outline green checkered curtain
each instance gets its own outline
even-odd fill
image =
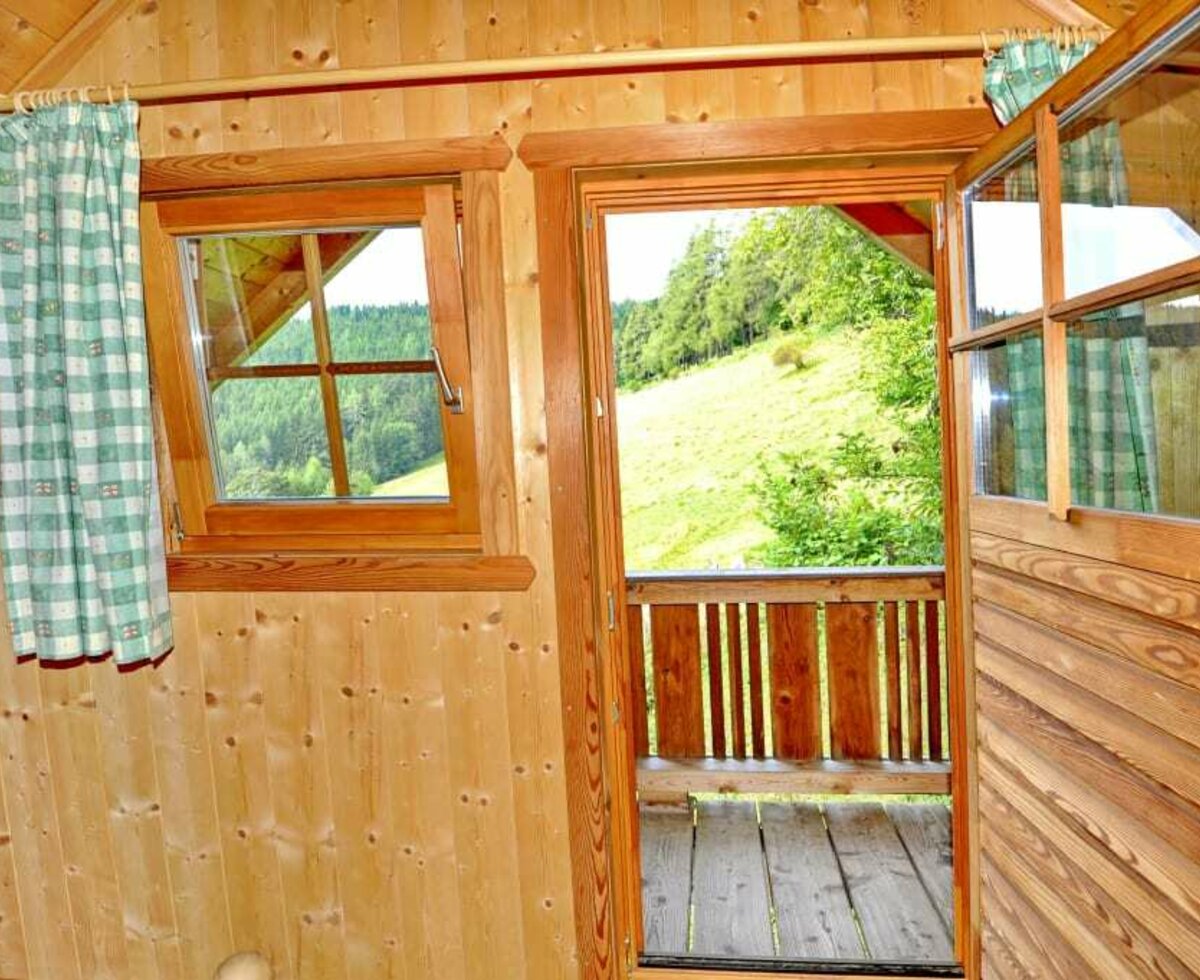
[[[1159,508],[1159,482],[1157,468],[1157,441],[1151,382],[1150,349],[1144,322],[1138,310],[1130,308],[1128,317],[1100,316],[1069,331],[1068,340],[1071,479],[1073,501],[1084,505],[1142,512],[1156,512]]]
[[[1008,375],[1009,396],[1013,423],[1014,464],[1014,495],[1025,499],[1045,500],[1047,493],[1045,386],[1043,340],[1040,334],[1010,339],[1005,346]]]
[[[112,106],[66,105],[0,118],[0,549],[15,653],[58,661],[112,654],[119,665],[153,660],[172,646],[155,469],[142,292],[138,219],[139,165],[136,105],[128,102]]]

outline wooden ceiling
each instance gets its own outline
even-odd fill
[[[10,91],[60,42],[70,33],[85,15],[98,5],[97,0],[0,0],[0,89]]]
[[[18,89],[52,86],[60,76],[118,14],[139,0],[0,0],[0,91],[9,92]],[[1156,0],[1021,0],[1027,6],[1054,21],[1063,23],[1119,25],[1139,9]],[[613,1],[593,0],[594,5]]]

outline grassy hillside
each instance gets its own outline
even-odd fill
[[[816,342],[808,356],[809,365],[803,371],[772,365],[771,354],[779,340],[769,340],[670,380],[620,394],[617,405],[627,568],[639,570],[726,567],[748,564],[750,552],[771,534],[759,521],[752,486],[758,476],[760,461],[783,450],[825,456],[841,432],[866,431],[887,439],[895,435],[879,418],[873,398],[860,390],[856,337],[846,333]],[[437,464],[377,488],[377,492],[402,495],[426,490],[445,471]]]

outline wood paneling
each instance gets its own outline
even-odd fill
[[[598,704],[587,544],[573,529],[549,526],[551,494],[584,504],[584,488],[555,481],[547,416],[579,413],[577,365],[559,362],[553,338],[576,327],[565,310],[539,310],[539,281],[576,274],[571,243],[537,243],[532,174],[516,161],[472,194],[481,221],[501,219],[487,239],[502,250],[516,498],[492,501],[498,525],[483,530],[514,542],[538,573],[525,593],[181,593],[174,598],[178,648],[161,667],[119,675],[108,662],[67,677],[0,656],[0,785],[8,824],[0,835],[0,975],[60,980],[105,975],[91,964],[108,961],[121,977],[203,979],[233,949],[261,949],[282,977],[535,978],[611,977],[617,973],[616,936],[609,919],[599,736],[571,705]],[[37,84],[118,84],[565,51],[879,34],[953,33],[1047,22],[1016,0],[787,5],[703,0],[651,0],[644,4],[531,0],[336,0],[108,0],[82,26],[102,30],[45,61]],[[190,102],[143,108],[139,133],[145,157],[244,151],[249,170],[268,152],[293,147],[440,138],[501,138],[512,149],[527,132],[886,110],[979,109],[980,64],[963,60],[692,71]],[[726,751],[744,756],[746,716],[738,677]],[[559,630],[555,588],[578,598],[577,614]],[[98,757],[102,765],[63,796],[67,776]],[[497,296],[474,293],[468,279],[468,303],[496,315]],[[564,384],[553,392],[542,385],[544,361]],[[67,0],[47,0],[33,14],[63,10]],[[4,52],[16,39],[2,22]]]
[[[980,810],[983,886],[983,956],[986,976],[1193,977],[1200,967],[1200,799],[1200,679],[1196,668],[1200,645],[1195,584],[1101,559],[1070,555],[977,529],[972,538],[975,651],[980,743]]]

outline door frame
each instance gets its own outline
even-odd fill
[[[595,311],[607,294],[588,285],[604,281],[603,220],[587,221],[588,210],[699,207],[706,196],[752,204],[848,203],[857,200],[930,200],[949,211],[948,179],[965,154],[991,135],[976,111],[944,111],[722,123],[725,138],[714,151],[705,124],[654,126],[526,137],[518,153],[534,170],[546,420],[557,623],[565,735],[570,843],[576,918],[576,941],[582,976],[601,978],[625,976],[654,980],[740,976],[734,973],[640,967],[636,960],[641,941],[640,869],[637,865],[636,770],[629,717],[632,695],[627,659],[619,645],[624,604],[622,555],[613,520],[619,521],[619,489],[614,484],[613,382],[605,358],[607,317]],[[938,370],[943,430],[950,739],[952,755],[956,953],[970,977],[978,975],[978,886],[973,855],[975,819],[969,651],[964,632],[961,548],[963,533],[955,391],[947,371],[954,224],[943,211],[933,258],[938,295]],[[941,149],[923,138],[904,134],[940,133]],[[754,977],[795,977],[803,974],[763,971]],[[773,139],[762,139],[763,122],[772,126]],[[780,154],[782,144],[799,148],[793,156]]]

